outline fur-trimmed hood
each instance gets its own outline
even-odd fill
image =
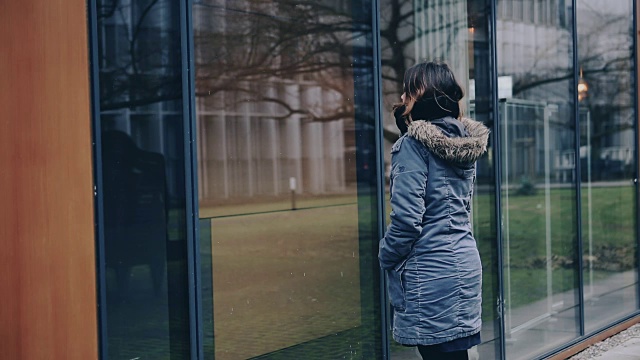
[[[440,126],[438,126],[429,121],[419,120],[415,120],[411,122],[408,128],[408,135],[420,141],[435,155],[449,162],[459,164],[467,164],[475,162],[487,149],[488,138],[490,131],[485,125],[480,122],[467,118],[462,118],[460,121],[464,127],[468,136],[460,136],[456,134],[452,136],[444,133]],[[457,122],[457,120],[450,118],[443,118],[444,122]]]

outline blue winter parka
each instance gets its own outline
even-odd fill
[[[393,338],[403,345],[433,345],[473,335],[481,330],[481,303],[482,267],[471,225],[471,203],[476,172],[475,162],[486,150],[490,130],[479,122],[467,118],[457,119],[448,117],[431,121],[412,121],[406,134],[393,145],[390,177],[391,221],[379,247],[379,263],[386,273],[389,298],[394,309],[393,324]]]

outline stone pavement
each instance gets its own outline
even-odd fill
[[[640,360],[640,336],[635,335],[625,340],[621,343],[612,347],[596,356],[595,356],[590,359],[597,360]],[[598,346],[598,343],[593,346]]]
[[[634,337],[615,347],[607,351],[603,354],[593,358],[595,360],[640,360],[640,337]]]
[[[589,347],[572,357],[571,360],[640,360],[640,324],[636,324],[625,330]]]
[[[640,336],[636,337],[633,337],[618,345],[595,356],[587,356],[583,353],[579,356],[575,357],[575,359],[607,360],[640,360]],[[416,351],[412,349],[413,350],[407,350],[401,353],[395,354],[391,357],[395,360],[416,360],[420,358]],[[480,358],[476,348],[469,352],[469,360],[477,360]]]

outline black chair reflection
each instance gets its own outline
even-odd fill
[[[167,221],[168,217],[166,177],[164,156],[160,154],[141,150],[126,133],[118,131],[103,132],[103,163],[105,257],[106,267],[114,270],[116,277],[116,287],[117,295],[122,298],[128,296],[132,267],[139,265],[149,266],[154,294],[159,295],[162,290],[165,276],[167,243]]]

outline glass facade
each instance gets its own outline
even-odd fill
[[[417,1],[381,0],[380,20],[382,79],[382,96],[384,125],[384,141],[387,217],[390,211],[388,177],[391,147],[399,135],[391,110],[393,104],[399,102],[405,70],[418,61],[429,59],[438,59],[448,63],[465,92],[463,113],[485,123],[489,128],[495,123],[492,98],[491,67],[491,50],[489,29],[490,13],[489,3],[484,0],[445,0],[426,2]],[[500,327],[495,305],[498,297],[498,262],[495,205],[496,190],[494,169],[490,158],[494,148],[491,144],[488,153],[477,163],[477,179],[472,208],[474,236],[478,242],[483,268],[483,327],[481,335],[483,343],[478,350],[482,358],[492,359],[500,357]],[[391,359],[402,359],[414,353],[413,349],[391,344]]]
[[[636,121],[633,68],[634,53],[633,2],[623,0],[611,1],[606,5],[595,1],[579,0],[577,4],[577,21],[579,80],[578,86],[579,98],[580,153],[582,202],[581,209],[584,269],[585,326],[587,333],[605,325],[612,319],[632,313],[638,309],[637,246],[637,230],[636,187],[633,181],[637,168]]]
[[[505,0],[497,2],[508,10],[497,18],[497,53],[501,154],[501,205],[503,224],[503,254],[505,335],[507,358],[532,358],[579,336],[579,265],[576,261],[578,245],[577,197],[574,159],[576,143],[572,17],[558,18],[559,14],[568,14],[570,4],[561,1],[538,4],[541,13],[533,23],[523,23],[521,8],[514,6],[514,2]]]
[[[193,3],[196,116],[198,135],[198,173],[201,231],[202,265],[203,286],[213,290],[202,295],[203,312],[212,320],[203,327],[207,355],[217,359],[272,358],[304,358],[320,352],[327,358],[373,358],[383,350],[374,330],[380,327],[378,269],[375,253],[377,233],[376,161],[371,3],[344,1],[301,4],[289,1],[198,1]]]
[[[637,178],[638,173],[635,8],[634,1],[559,0],[311,1],[272,0],[108,1],[90,1],[98,259],[101,358],[206,359],[417,359],[416,350],[395,344],[389,333],[391,313],[377,259],[378,243],[389,217],[388,173],[391,146],[399,135],[390,108],[401,96],[404,71],[418,61],[438,59],[449,63],[464,90],[463,112],[492,129],[488,152],[479,160],[472,207],[474,232],[483,264],[482,344],[473,349],[483,359],[530,359],[543,357],[639,312]]]
[[[187,214],[188,191],[185,180],[186,157],[184,137],[188,111],[182,104],[189,91],[183,87],[183,73],[181,37],[182,12],[178,2],[167,0],[144,1],[98,1],[95,5],[94,31],[97,41],[93,43],[94,91],[99,97],[99,112],[94,115],[95,140],[97,145],[96,190],[102,196],[97,212],[101,217],[100,278],[102,353],[104,358],[113,359],[127,358],[190,359],[190,346]]]

